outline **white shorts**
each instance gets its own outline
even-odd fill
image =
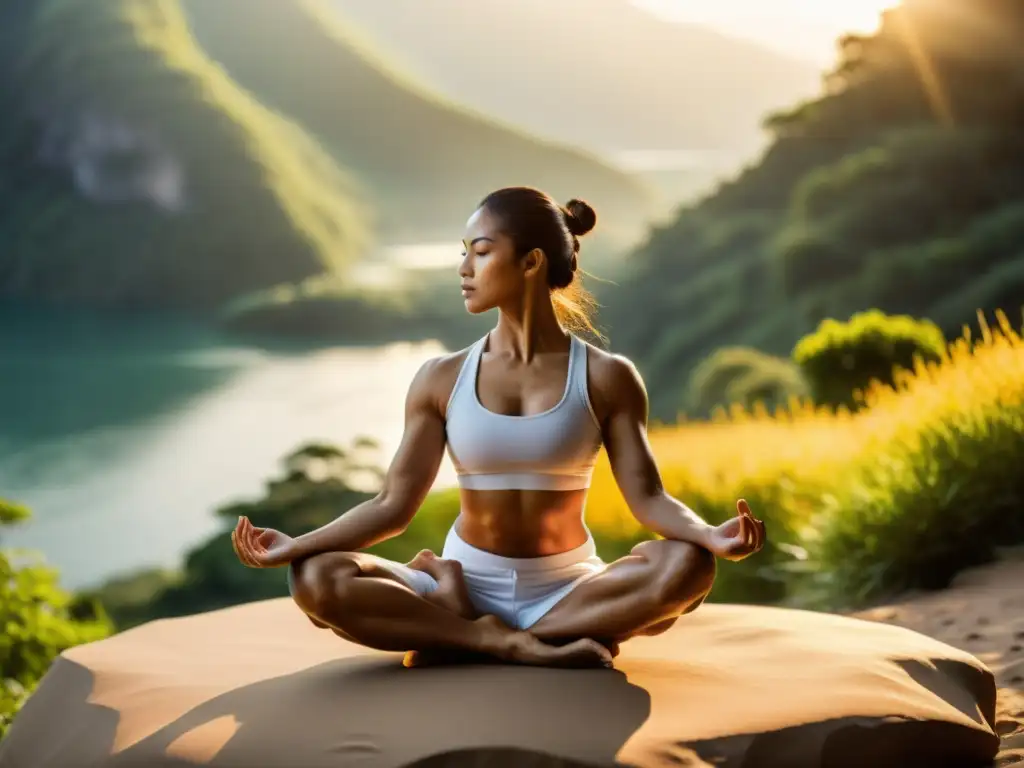
[[[556,555],[531,558],[509,558],[490,553],[467,544],[457,534],[453,525],[447,536],[441,557],[460,562],[471,602],[480,614],[495,614],[509,626],[520,630],[529,628],[546,614],[584,579],[603,570],[607,565],[597,556],[595,543],[588,531],[588,540],[578,548]],[[428,574],[391,561],[383,561],[383,565],[419,594],[429,593],[437,587],[437,582]]]

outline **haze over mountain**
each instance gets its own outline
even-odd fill
[[[614,153],[630,150],[683,150],[708,154],[749,155],[764,143],[760,125],[765,114],[817,93],[821,76],[811,64],[699,26],[666,22],[624,0],[428,0],[386,0],[321,0],[363,31],[390,59],[449,96],[530,131],[596,151]]]
[[[584,195],[604,212],[602,233],[607,236],[619,227],[639,236],[652,202],[642,182],[573,146],[573,141],[537,138],[478,112],[439,97],[435,90],[391,68],[389,53],[378,54],[375,43],[353,33],[350,23],[328,12],[322,0],[183,0],[199,45],[237,81],[265,104],[297,121],[360,180],[376,207],[378,230],[384,240],[403,243],[457,239],[473,205],[489,191],[505,185],[527,184],[544,188],[562,200]],[[472,3],[459,5],[473,18]],[[394,12],[403,8],[382,4]],[[426,2],[418,13],[434,6]]]

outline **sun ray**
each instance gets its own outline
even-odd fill
[[[919,76],[927,98],[938,119],[943,123],[950,124],[954,122],[952,105],[920,36],[915,28],[908,12],[904,8],[903,12],[893,14],[893,21],[906,46],[913,65]]]

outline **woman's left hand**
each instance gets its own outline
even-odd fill
[[[708,549],[716,556],[731,561],[739,561],[763,549],[766,539],[766,532],[764,522],[754,518],[746,501],[740,498],[737,503],[738,516],[731,519],[711,529]]]
[[[287,565],[296,557],[295,540],[291,537],[274,529],[254,527],[246,516],[240,516],[236,527],[231,533],[231,541],[236,555],[243,564],[251,568],[272,568]]]

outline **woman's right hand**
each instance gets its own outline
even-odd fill
[[[288,565],[295,557],[295,539],[275,529],[253,527],[247,517],[241,516],[231,535],[232,545],[237,556],[244,565],[254,568],[270,568]]]

